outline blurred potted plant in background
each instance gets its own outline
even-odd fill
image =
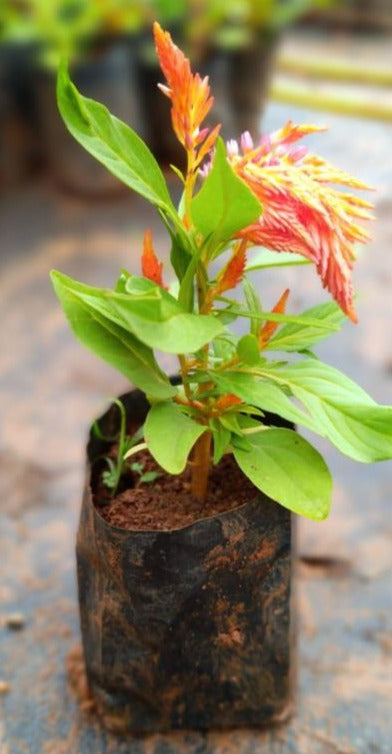
[[[330,5],[332,0],[184,0],[151,0],[148,7],[153,16],[174,32],[194,65],[202,72],[208,74],[215,93],[214,106],[209,115],[209,123],[220,121],[223,125],[223,135],[227,137],[248,130],[257,136],[261,127],[261,120],[278,40],[282,30],[311,10]],[[141,97],[146,118],[146,133],[148,144],[163,163],[173,163],[184,166],[184,158],[170,128],[169,118],[156,91],[156,83],[159,79],[159,70],[150,37],[145,35],[140,51],[139,76]]]
[[[130,63],[130,46],[124,43],[119,32],[128,33],[136,31],[142,22],[140,5],[132,2],[132,12],[129,3],[122,3],[118,0],[103,0],[92,3],[88,0],[55,0],[49,4],[44,0],[28,0],[35,29],[40,45],[39,61],[36,67],[37,99],[42,131],[45,135],[50,162],[57,181],[69,189],[90,195],[100,195],[107,192],[118,191],[118,187],[110,176],[75,144],[66,131],[57,111],[55,92],[55,74],[61,57],[69,60],[76,81],[86,96],[100,99],[120,118],[134,118],[142,132],[142,126],[138,113],[138,101]]]
[[[172,31],[180,41],[199,70],[208,72],[216,93],[215,108],[209,119],[224,122],[225,137],[249,129],[255,135],[258,131],[277,40],[282,29],[310,9],[328,4],[328,0],[174,0],[35,0],[3,0],[0,27],[4,46],[7,39],[9,90],[18,103],[17,110],[23,113],[36,149],[44,151],[58,183],[85,193],[96,194],[115,188],[113,181],[69,140],[55,110],[54,72],[62,56],[70,62],[74,80],[86,95],[103,102],[123,120],[133,119],[137,129],[162,163],[184,166],[184,157],[170,127],[169,116],[157,89],[159,70],[148,30],[155,18]],[[36,139],[37,130],[43,134],[44,139]],[[74,169],[79,159],[79,170]]]
[[[121,0],[50,0],[24,0],[17,4],[11,0],[7,0],[9,7],[7,29],[7,38],[16,51],[17,59],[23,49],[27,72],[23,85],[29,87],[29,97],[33,100],[34,124],[40,135],[39,144],[57,182],[69,189],[92,195],[114,190],[118,191],[118,183],[80,148],[69,136],[58,114],[55,93],[56,71],[61,58],[69,60],[75,80],[87,96],[100,99],[121,118],[135,118],[141,131],[141,123],[138,117],[138,101],[130,58],[131,46],[124,43],[120,33],[128,35],[139,31],[143,22],[142,3],[128,2]]]
[[[206,64],[216,95],[213,117],[224,123],[224,137],[247,130],[256,136],[260,133],[261,120],[279,39],[283,30],[312,10],[331,5],[331,0],[190,0],[191,9],[189,34],[192,47],[198,51],[197,58],[206,58]]]
[[[35,116],[33,89],[33,75],[32,60],[34,55],[35,43],[31,35],[30,24],[23,11],[23,3],[12,0],[3,0],[0,4],[0,126],[0,177],[8,184],[23,178],[35,167],[39,152],[34,134]]]
[[[144,136],[148,145],[160,163],[168,165],[172,163],[184,167],[184,155],[170,126],[170,115],[157,87],[160,76],[160,69],[157,60],[153,41],[151,37],[151,25],[156,18],[164,27],[170,29],[181,43],[187,45],[187,34],[189,15],[189,0],[146,0],[145,8],[146,14],[146,24],[136,45],[136,64],[138,88],[141,108],[144,120]]]
[[[392,458],[392,407],[377,405],[360,387],[336,369],[319,361],[312,347],[341,327],[345,317],[356,323],[352,274],[356,243],[369,240],[359,221],[370,220],[370,204],[345,188],[366,189],[365,185],[297,144],[302,137],[323,129],[291,123],[255,144],[248,131],[225,145],[219,135],[220,126],[203,127],[213,103],[207,78],[192,73],[189,61],[157,23],[154,28],[158,58],[166,82],[160,88],[170,100],[173,129],[187,156],[185,173],[173,168],[184,190],[178,208],[174,205],[158,163],[138,135],[99,104],[83,97],[72,83],[64,65],[58,73],[58,100],[61,113],[72,135],[111,172],[155,207],[169,235],[175,284],[168,290],[150,230],[144,234],[140,276],[122,270],[112,290],[92,287],[53,270],[52,281],[74,334],[91,350],[121,372],[139,389],[123,396],[93,427],[88,448],[88,468],[77,547],[81,625],[89,684],[99,712],[107,726],[119,731],[148,732],[179,728],[220,728],[263,724],[284,718],[291,695],[290,668],[292,621],[290,617],[291,511],[319,521],[328,515],[332,489],[330,473],[320,453],[292,427],[294,423],[330,440],[339,450],[357,461],[370,462]],[[296,315],[287,312],[287,289],[269,312],[247,275],[252,269],[312,263],[333,300]],[[159,367],[155,350],[177,356],[180,376],[173,380]],[[239,336],[230,325],[237,320],[248,323],[247,332]],[[247,262],[247,257],[258,244],[268,247]],[[243,283],[244,300],[229,293]]]

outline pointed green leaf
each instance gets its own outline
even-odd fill
[[[169,194],[163,175],[155,158],[139,136],[128,126],[110,113],[103,105],[81,95],[71,81],[65,63],[59,69],[57,87],[58,106],[63,119],[70,132],[79,143],[111,172],[125,184],[174,218],[177,214]]]
[[[140,341],[151,348],[155,348],[165,352],[179,354],[196,351],[211,340],[223,330],[222,325],[214,315],[196,315],[184,312],[176,300],[165,290],[148,280],[131,276],[122,285],[123,293],[82,284],[56,272],[57,281],[90,309],[95,311],[136,336]]]
[[[306,408],[311,416],[313,421],[317,423],[319,433],[324,435],[343,453],[360,462],[370,462],[392,459],[392,406],[378,406],[366,392],[350,379],[334,368],[317,360],[308,360],[290,365],[269,373],[270,379],[287,386]]]
[[[200,264],[200,260],[203,252],[203,246],[201,245],[193,255],[182,278],[179,291],[178,301],[185,310],[189,311],[193,311],[194,294],[195,284],[195,278],[197,271],[203,270]]]
[[[120,302],[115,301],[115,308],[121,311],[130,328],[141,340],[151,347],[167,353],[176,354],[194,353],[208,343],[223,330],[221,324],[215,317],[209,315],[197,315],[189,313],[181,313],[162,322],[151,322],[147,320],[138,318],[133,312],[128,301]]]
[[[221,242],[229,240],[239,231],[258,219],[262,212],[261,204],[241,179],[236,176],[227,160],[225,147],[223,141],[219,138],[217,143],[213,165],[200,190],[193,200],[192,207],[192,218],[196,228],[205,239],[211,235],[215,246]]]
[[[215,465],[219,463],[230,442],[231,436],[230,430],[223,426],[219,419],[213,419],[210,423],[210,428],[212,432],[213,438],[214,449],[213,454],[213,462]]]
[[[192,258],[188,252],[181,243],[181,239],[172,233],[172,244],[170,258],[171,263],[179,281],[181,282],[186,272]],[[189,310],[191,310],[193,305],[193,296],[190,305]]]
[[[71,288],[64,284],[64,276],[53,270],[51,274],[53,284],[74,334],[89,349],[128,378],[131,382],[153,398],[158,400],[162,400],[174,395],[176,390],[161,371],[154,358],[152,351],[117,323],[109,319],[102,313],[81,299]]]
[[[252,449],[248,451],[236,446],[236,439],[232,438],[233,450],[236,461],[244,473],[258,489],[285,507],[294,512],[315,520],[325,519],[329,512],[331,502],[332,482],[328,468],[320,455],[307,441],[292,430],[284,429],[270,429],[247,437]]]
[[[242,283],[246,302],[249,311],[254,314],[259,315],[262,313],[262,304],[257,290],[251,281],[245,276]],[[251,319],[250,324],[250,332],[256,337],[258,337],[260,329],[261,322],[256,319]]]
[[[248,334],[240,338],[237,345],[237,353],[240,360],[243,364],[246,364],[251,366],[257,364],[260,360],[260,348],[258,340],[255,336],[256,335]]]
[[[307,414],[294,404],[281,388],[272,382],[265,379],[261,380],[255,376],[250,374],[238,372],[211,372],[211,377],[219,386],[223,393],[233,393],[243,400],[244,402],[269,412],[274,413],[289,421],[303,426],[317,432],[317,423],[313,421],[312,417]]]
[[[170,474],[180,474],[185,468],[189,454],[197,439],[206,431],[207,427],[197,423],[184,414],[177,405],[170,401],[154,404],[148,414],[144,427],[145,440],[149,450],[159,465]]]
[[[226,412],[219,417],[219,421],[221,422],[222,426],[228,430],[232,433],[241,437],[243,433],[239,422],[238,415],[235,413],[230,412]]]
[[[337,325],[331,322],[321,321],[313,317],[312,318],[307,315],[291,315],[265,311],[257,312],[251,311],[243,307],[230,306],[230,313],[239,317],[248,318],[260,322],[264,320],[274,322],[302,325],[308,327],[312,326],[316,329],[319,329],[327,333],[337,331],[340,329]]]
[[[305,265],[309,265],[313,263],[301,255],[289,252],[282,252],[272,251],[262,248],[257,255],[251,257],[245,268],[246,272],[267,268],[292,266]],[[253,250],[257,250],[256,246]]]
[[[282,350],[288,352],[302,351],[328,337],[332,333],[329,331],[323,331],[311,324],[308,325],[295,323],[289,323],[280,328],[277,333],[267,344],[265,350]],[[309,317],[309,321],[317,320],[340,328],[346,318],[340,307],[335,302],[331,301],[311,308],[301,314],[302,319]]]

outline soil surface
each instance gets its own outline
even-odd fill
[[[95,490],[93,485],[93,497],[95,505],[101,516],[111,524],[129,530],[169,530],[181,528],[191,524],[197,520],[237,508],[255,497],[258,492],[252,483],[244,476],[231,455],[226,455],[219,464],[211,469],[209,480],[209,489],[206,501],[200,502],[190,493],[191,468],[189,467],[180,475],[173,476],[163,471],[150,456],[148,451],[138,453],[138,462],[143,465],[143,472],[154,471],[160,474],[153,483],[140,483],[138,475],[134,473],[128,479],[130,486],[111,499],[109,490],[99,482]]]

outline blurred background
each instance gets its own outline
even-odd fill
[[[331,89],[327,94],[317,88],[309,91],[292,77],[316,77],[323,82],[387,84],[382,71],[373,70],[374,60],[361,61],[362,51],[357,47],[358,56],[345,49],[342,41],[349,35],[373,35],[374,44],[392,30],[392,12],[389,0],[237,0],[49,0],[1,0],[0,13],[0,182],[5,188],[44,172],[66,188],[96,195],[115,186],[104,172],[96,168],[67,137],[57,114],[54,91],[57,66],[62,57],[68,60],[76,83],[86,95],[104,102],[118,116],[130,122],[164,164],[182,161],[182,154],[171,134],[168,105],[155,86],[161,78],[151,37],[152,22],[156,17],[187,53],[196,69],[209,74],[215,95],[215,108],[210,120],[223,122],[223,136],[233,136],[247,129],[256,135],[260,130],[267,92],[275,99],[344,111],[351,108],[342,91],[341,97]],[[377,102],[362,102],[351,103],[353,114],[384,115]],[[290,30],[295,23],[295,29],[307,30],[302,47],[290,47]],[[269,90],[273,69],[281,73],[278,82]],[[333,38],[338,49],[327,47]]]
[[[319,356],[356,379],[379,402],[392,404],[391,294],[392,290],[392,0],[84,0],[0,0],[0,398],[0,754],[99,754],[104,751],[155,754],[254,754],[391,754],[392,642],[392,476],[390,463],[370,467],[353,464],[321,440],[315,442],[326,458],[336,482],[332,516],[323,524],[298,521],[299,688],[296,718],[281,731],[165,737],[128,743],[106,734],[80,711],[65,670],[66,657],[79,641],[73,550],[83,481],[84,445],[88,425],[125,386],[123,379],[75,342],[48,282],[48,271],[53,267],[91,284],[111,286],[121,266],[140,273],[141,236],[146,226],[151,228],[169,280],[169,242],[152,209],[117,182],[69,137],[56,110],[55,81],[59,58],[68,58],[73,79],[84,94],[104,103],[145,139],[161,164],[175,198],[180,186],[169,164],[182,165],[183,155],[171,132],[168,101],[155,86],[161,79],[151,38],[152,21],[157,17],[191,58],[194,70],[209,74],[215,101],[210,123],[222,122],[225,138],[237,138],[246,128],[255,137],[281,127],[287,120],[328,126],[328,132],[307,138],[307,146],[377,189],[366,196],[376,204],[371,243],[360,255],[354,278],[358,296],[359,325],[345,324],[342,333],[319,347]],[[293,314],[320,301],[320,283],[310,266],[254,274],[265,306],[271,308],[284,288],[290,287]],[[163,356],[162,365],[174,372],[175,364]]]

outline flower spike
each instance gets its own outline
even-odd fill
[[[172,103],[171,115],[174,130],[178,138],[192,158],[192,168],[196,169],[206,155],[213,147],[220,129],[220,124],[211,131],[207,128],[200,130],[200,126],[212,107],[214,99],[210,94],[208,77],[202,78],[198,73],[192,74],[190,63],[181,50],[173,43],[170,33],[162,29],[158,22],[155,22],[153,28],[157,53],[161,69],[165,76],[168,85],[158,84],[162,92],[169,97]]]
[[[155,283],[161,287],[166,288],[163,282],[162,272],[163,264],[158,258],[155,253],[152,242],[152,235],[151,230],[146,230],[143,241],[143,249],[141,261],[142,271],[142,275]]]
[[[265,348],[279,326],[278,322],[267,321],[260,329],[259,338],[259,344],[261,349]],[[291,290],[286,289],[272,309],[271,312],[272,313],[284,314],[288,297]]]
[[[246,262],[246,253],[247,241],[243,240],[234,250],[232,255],[218,277],[216,285],[214,289],[214,295],[219,295],[228,290],[235,288],[241,280],[244,274]]]
[[[357,321],[353,303],[353,292],[351,273],[355,258],[354,243],[369,241],[369,234],[355,221],[372,219],[368,211],[373,205],[356,196],[330,187],[331,183],[358,189],[368,189],[365,184],[331,165],[318,156],[308,154],[306,148],[293,146],[302,136],[325,129],[310,125],[294,125],[289,121],[283,128],[270,136],[264,138],[255,147],[248,132],[241,137],[241,151],[234,142],[229,142],[227,157],[236,174],[245,182],[261,202],[264,211],[259,220],[243,230],[239,235],[251,244],[264,246],[274,251],[286,251],[301,254],[314,263],[323,283],[348,317],[353,321]]]

